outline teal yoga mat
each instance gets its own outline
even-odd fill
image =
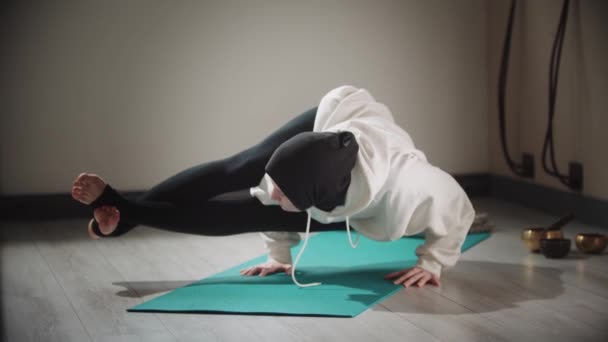
[[[265,277],[253,276],[241,276],[239,272],[243,268],[266,261],[265,255],[185,286],[128,309],[131,312],[195,312],[249,314],[354,317],[373,305],[402,289],[402,285],[396,285],[382,278],[387,274],[414,265],[417,258],[415,254],[416,247],[425,242],[422,237],[406,237],[390,242],[379,242],[361,236],[358,247],[354,249],[350,247],[346,233],[341,231],[330,231],[319,233],[309,239],[307,247],[298,264],[296,276],[300,283],[321,282],[320,286],[300,288],[293,283],[291,277],[285,273],[269,275]],[[463,252],[489,237],[491,233],[472,233],[467,236],[462,248]],[[291,249],[294,259],[302,244]]]

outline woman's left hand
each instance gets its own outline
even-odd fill
[[[415,283],[419,287],[423,287],[427,282],[431,284],[436,286],[440,286],[440,282],[438,276],[422,268],[418,267],[409,268],[391,273],[385,276],[384,279],[393,279],[398,278],[392,282],[395,284],[402,284],[406,288]]]

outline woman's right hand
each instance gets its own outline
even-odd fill
[[[240,271],[241,275],[246,276],[252,276],[258,274],[262,277],[271,274],[279,272],[284,272],[288,275],[291,275],[292,265],[290,264],[285,264],[273,261],[270,261],[257,265],[249,267]]]

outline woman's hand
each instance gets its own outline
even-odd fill
[[[240,271],[241,275],[246,276],[252,276],[258,274],[262,277],[271,274],[279,272],[284,272],[289,275],[291,275],[292,265],[290,264],[286,264],[275,262],[270,262],[270,261],[261,264],[249,267]]]
[[[427,282],[431,284],[436,286],[440,286],[440,282],[438,276],[422,268],[418,267],[413,267],[391,273],[385,276],[384,279],[391,279],[398,278],[394,282],[394,284],[402,284],[406,288],[415,283],[419,287],[423,287]]]

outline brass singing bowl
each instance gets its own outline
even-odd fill
[[[521,238],[528,249],[531,252],[537,253],[540,252],[540,239],[564,239],[563,232],[560,230],[547,230],[542,227],[531,227],[523,230]]]
[[[585,253],[592,253],[597,254],[602,252],[606,248],[607,242],[607,238],[604,234],[588,233],[580,233],[576,235],[575,242],[576,245],[579,250]]]

